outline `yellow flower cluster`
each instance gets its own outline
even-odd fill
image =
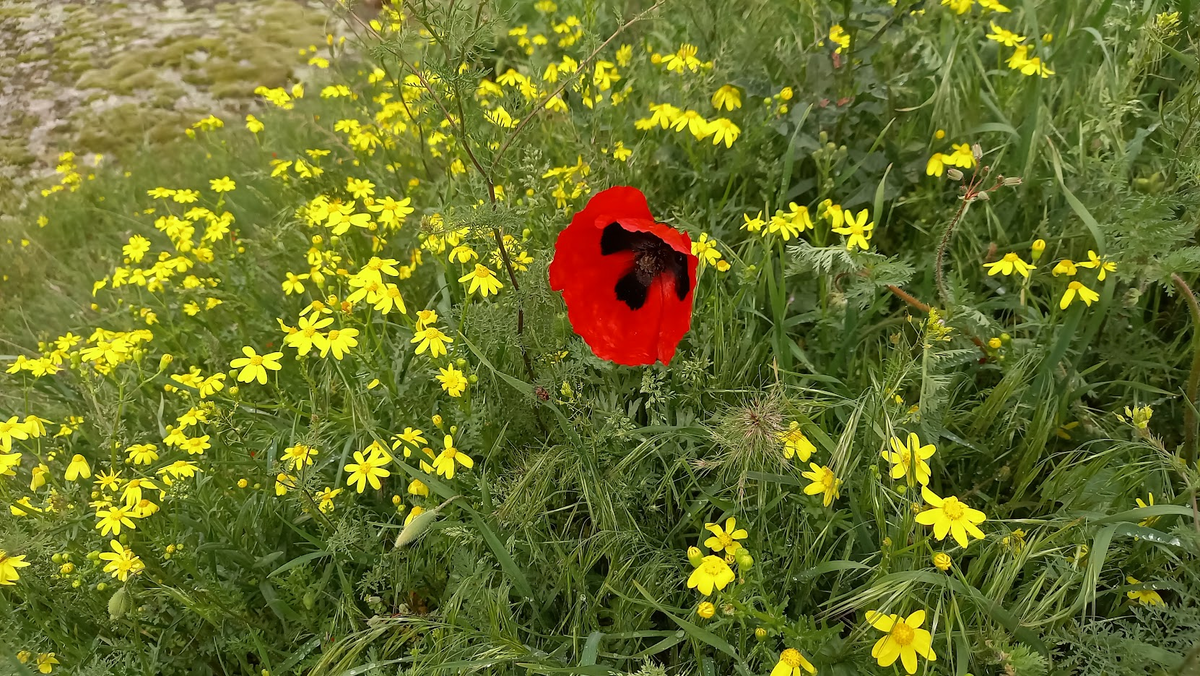
[[[1018,71],[1027,76],[1039,75],[1043,78],[1048,78],[1055,73],[1040,57],[1029,55],[1029,47],[1024,44],[1026,37],[1000,27],[994,22],[990,22],[990,28],[991,32],[986,35],[987,39],[1014,49],[1012,53],[1007,60],[1007,65],[1010,69]],[[1043,37],[1043,42],[1049,42],[1049,35]]]
[[[906,617],[896,614],[887,615],[873,610],[867,613],[866,618],[869,624],[876,629],[887,634],[874,644],[871,654],[880,666],[886,668],[891,666],[899,659],[907,674],[916,674],[918,665],[917,655],[929,661],[936,661],[936,654],[932,648],[932,634],[922,627],[927,613],[923,610],[917,610]]]
[[[712,266],[720,272],[727,272],[731,266],[723,257],[722,253],[718,247],[719,243],[706,233],[701,233],[700,237],[691,243],[691,253],[699,258],[699,267]]]
[[[697,58],[698,49],[694,44],[682,43],[676,52],[669,54],[652,53],[651,59],[652,63],[663,65],[667,71],[683,75],[687,72],[695,73],[701,70],[711,70],[713,66],[713,61],[704,62]]]
[[[932,154],[926,164],[926,175],[933,176],[942,176],[947,166],[951,166],[969,169],[975,166],[976,162],[970,145],[966,143],[952,144],[953,152],[951,154],[937,153]]]
[[[890,451],[886,450],[882,451],[882,457],[891,464],[890,474],[893,479],[905,478],[909,486],[916,484],[923,486],[928,485],[931,474],[930,467],[927,460],[933,456],[936,450],[933,444],[922,445],[917,433],[909,433],[906,442],[894,436],[889,439]]]
[[[690,133],[696,140],[704,140],[711,136],[713,145],[724,143],[728,149],[741,134],[741,129],[732,121],[723,117],[709,120],[695,110],[682,110],[669,103],[654,104],[650,103],[649,108],[651,117],[636,120],[634,124],[637,129],[645,131],[658,128]]]
[[[828,221],[831,232],[844,236],[847,250],[852,251],[856,249],[869,250],[875,222],[870,219],[868,209],[862,209],[856,214],[829,200],[825,199],[817,207],[817,216]],[[788,211],[776,210],[769,220],[764,220],[762,211],[753,217],[744,213],[742,229],[765,236],[769,234],[778,236],[784,243],[798,237],[807,230],[815,230],[815,224],[807,206],[791,202]]]
[[[947,6],[958,15],[969,13],[976,3],[980,6],[981,10],[1002,13],[1008,13],[1012,11],[998,0],[942,0],[940,5]]]
[[[737,578],[730,565],[735,563],[743,574],[753,566],[754,561],[748,550],[738,541],[746,539],[749,535],[746,530],[737,528],[736,519],[731,517],[726,520],[724,527],[716,523],[708,523],[705,527],[711,535],[704,541],[704,545],[712,550],[712,554],[704,555],[698,547],[690,547],[686,555],[694,568],[687,581],[687,587],[698,591],[705,596],[710,596],[716,591],[722,590]]]
[[[546,171],[540,178],[545,179],[554,179],[556,186],[551,195],[555,199],[556,208],[564,210],[571,208],[572,202],[589,193],[590,189],[585,179],[589,175],[591,170],[590,165],[584,162],[580,155],[574,165],[554,167]]]
[[[1053,268],[1051,272],[1053,277],[1073,278],[1077,275],[1080,268],[1096,270],[1096,282],[1103,282],[1109,273],[1117,270],[1117,264],[1113,261],[1100,256],[1094,250],[1088,250],[1088,261],[1077,262],[1070,259],[1061,259]],[[1026,262],[1015,252],[1008,252],[1001,259],[984,265],[990,277],[999,274],[1007,275],[1018,274],[1025,278],[1029,278],[1029,273],[1036,269],[1036,265]],[[1059,309],[1066,310],[1077,297],[1088,306],[1099,299],[1099,294],[1079,280],[1070,279],[1059,301]],[[1042,255],[1045,249],[1045,242],[1039,239],[1034,242],[1031,248],[1031,259],[1036,262]]]
[[[66,190],[70,192],[76,192],[84,179],[76,160],[76,156],[74,152],[67,151],[59,155],[57,164],[54,172],[61,177],[58,183],[41,190],[41,196],[45,197]],[[92,166],[99,166],[103,158],[100,154],[93,155]],[[38,222],[39,227],[45,227],[48,221],[44,215],[39,217]],[[95,180],[95,174],[89,171],[86,176],[86,180]]]

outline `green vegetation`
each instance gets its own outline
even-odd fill
[[[1196,461],[1200,344],[1198,209],[1200,110],[1195,14],[1189,3],[1061,0],[834,3],[750,2],[408,3],[377,15],[334,8],[349,39],[298,52],[282,40],[191,70],[192,37],[82,75],[134,91],[164,68],[185,69],[180,81],[256,89],[261,104],[246,114],[156,118],[114,106],[101,133],[155,143],[99,160],[64,147],[56,179],[0,230],[0,663],[17,673],[142,674],[804,674],[1194,674],[1200,672],[1200,473]],[[581,336],[621,326],[615,359],[664,340],[637,332],[671,323],[659,297],[633,312],[600,270],[617,258],[558,236],[598,193],[628,185],[646,194],[658,246],[685,231],[699,267],[683,305],[692,322],[667,365],[622,366],[596,356]],[[571,227],[618,222],[621,238],[653,227],[614,206]],[[287,74],[298,59],[313,69],[301,82]]]

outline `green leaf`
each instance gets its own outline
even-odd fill
[[[793,582],[805,582],[814,578],[831,572],[849,570],[872,570],[872,567],[855,561],[843,560],[835,560],[833,561],[825,561],[815,566],[792,577]]]
[[[1177,547],[1181,547],[1182,543],[1180,539],[1149,527],[1127,524],[1119,524],[1116,531],[1116,535],[1123,535],[1146,541]]]
[[[296,567],[329,555],[329,553],[324,551],[317,551],[302,555],[291,560],[283,564],[268,574],[268,577],[273,577]]]
[[[604,634],[599,631],[593,631],[588,637],[580,657],[580,666],[590,666],[596,663],[600,642],[604,638]]]
[[[1098,531],[1088,552],[1088,560],[1080,590],[1076,600],[1072,607],[1072,612],[1078,612],[1084,609],[1088,603],[1094,601],[1101,571],[1106,560],[1109,547],[1112,539],[1117,529],[1117,525],[1108,525]]]
[[[1180,51],[1169,45],[1161,43],[1162,46],[1167,52],[1195,75],[1200,73],[1200,62],[1193,56]]]
[[[571,667],[557,667],[531,663],[525,663],[519,662],[516,666],[526,669],[532,673],[561,674],[584,674],[594,676],[607,676],[610,674],[618,674],[623,673],[618,670],[608,667],[593,665],[583,665]]]
[[[1152,517],[1169,515],[1192,516],[1194,511],[1189,507],[1163,504],[1131,509],[1097,519],[1091,522],[1095,525],[1108,524],[1118,522],[1137,522]]]
[[[514,584],[518,592],[527,598],[537,606],[536,598],[533,589],[523,571],[510,554],[507,549],[481,516],[471,508],[463,506],[464,511],[469,514],[476,528],[484,538],[498,560],[505,573]]]
[[[1090,232],[1095,242],[1097,254],[1103,257],[1106,249],[1103,235],[1099,224],[1083,204],[1066,185],[1063,177],[1060,156],[1054,145],[1048,142],[1052,151],[1050,155],[1053,169],[1061,190],[1070,207],[1083,222]]]
[[[707,644],[734,659],[739,672],[749,675],[751,673],[742,658],[728,642],[710,631],[681,618],[672,613],[665,607],[656,601],[640,583],[633,581],[633,585],[638,589],[651,605],[668,617],[693,639]]]
[[[269,581],[264,580],[259,584],[259,588],[267,605],[282,620],[300,622],[302,618],[299,613],[292,608],[285,602],[279,598]]]
[[[883,203],[887,179],[894,165],[889,163],[883,175],[878,184],[874,195],[873,210],[874,220],[876,228],[882,228],[884,224],[883,209]]]
[[[847,171],[838,174],[834,181],[834,187],[838,188],[857,173],[876,150],[881,146],[896,118],[892,118],[883,128],[877,136],[867,152],[863,154],[862,158],[853,166]]]

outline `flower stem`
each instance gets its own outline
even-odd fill
[[[888,291],[915,309],[921,312],[928,313],[931,307],[917,298],[895,285],[886,285]],[[984,343],[980,338],[965,331],[964,334],[983,352],[985,356],[989,356]]]
[[[1193,357],[1185,392],[1186,400],[1184,410],[1184,436],[1183,459],[1190,465],[1196,458],[1197,423],[1195,409],[1197,402],[1197,394],[1200,389],[1200,304],[1190,286],[1176,273],[1172,273],[1171,278],[1176,287],[1187,302],[1193,325]]]
[[[886,285],[888,290],[903,301],[912,307],[922,312],[928,313],[930,306],[929,306],[905,291],[894,285]]]
[[[945,284],[944,273],[944,257],[955,228],[965,214],[970,202],[964,197],[955,215],[945,229],[937,250],[935,266],[935,276],[939,297],[943,305],[950,306],[949,294]]]

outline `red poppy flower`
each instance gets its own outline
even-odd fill
[[[698,260],[691,252],[691,241],[687,234],[655,221],[644,194],[636,188],[619,185],[596,194],[559,235],[549,273],[551,289],[562,292],[572,326],[598,357],[629,366],[646,365],[661,361],[669,364],[681,339],[689,331]]]

